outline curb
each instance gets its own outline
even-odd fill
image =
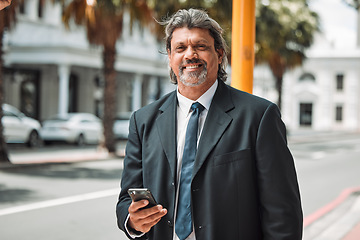
[[[71,156],[67,155],[51,157],[44,158],[40,160],[26,160],[30,158],[28,157],[19,158],[10,163],[0,164],[0,170],[7,169],[25,168],[30,167],[35,167],[62,164],[69,164],[81,162],[94,161],[98,161],[114,159],[122,159],[125,155],[125,151],[118,151],[114,154],[110,154],[107,152],[100,152],[89,154],[74,154]]]
[[[304,218],[303,224],[304,228],[308,227],[309,226],[316,221],[333,210],[340,205],[351,195],[357,193],[355,192],[360,192],[360,185],[359,187],[349,188],[345,189],[337,198],[328,204],[321,208],[315,212]]]
[[[360,187],[346,188],[338,197],[331,202],[305,218],[303,223],[304,229],[303,240],[310,240],[314,239],[321,240],[358,240],[360,235]]]

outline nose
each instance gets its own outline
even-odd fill
[[[196,51],[193,47],[189,46],[186,51],[185,56],[186,59],[189,59],[198,58],[198,55]]]

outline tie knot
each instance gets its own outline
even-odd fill
[[[196,111],[197,108],[199,113],[200,113],[204,110],[204,106],[199,103],[200,102],[196,102],[191,105],[191,109],[192,111]]]

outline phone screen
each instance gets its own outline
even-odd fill
[[[144,208],[149,208],[157,205],[157,203],[154,198],[150,190],[146,188],[130,188],[129,190],[128,188],[128,193],[134,202],[142,200],[148,200],[149,202],[149,204]]]

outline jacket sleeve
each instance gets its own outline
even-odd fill
[[[140,137],[139,139],[138,129],[136,125],[136,117],[135,119],[136,112],[130,117],[129,133],[128,140],[126,148],[126,153],[124,161],[124,165],[121,182],[121,189],[119,197],[116,208],[117,222],[119,228],[124,231],[128,238],[132,239],[125,228],[125,223],[128,216],[128,209],[131,203],[131,199],[127,192],[128,188],[138,188],[142,187],[142,147]],[[145,236],[141,237],[135,239],[145,239]]]
[[[275,104],[270,104],[264,113],[260,122],[256,142],[256,152],[257,170],[260,204],[261,217],[264,239],[289,240],[302,240],[303,219],[300,196],[296,173],[293,158],[287,146],[286,133],[285,126],[281,119],[280,111]]]

